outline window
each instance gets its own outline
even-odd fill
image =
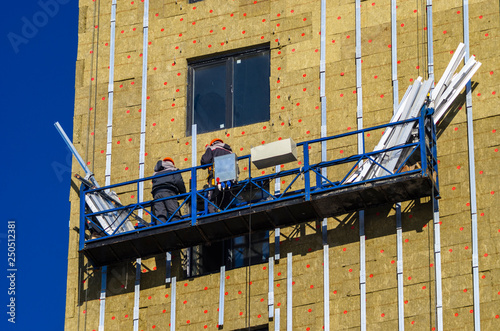
[[[197,132],[202,133],[267,121],[271,118],[269,109],[270,97],[269,79],[270,75],[270,55],[268,46],[261,48],[243,51],[236,54],[231,54],[214,58],[195,61],[190,61],[188,68],[189,77],[187,123],[187,134],[191,135],[191,126],[197,123]]]
[[[188,277],[196,276],[219,271],[221,266],[226,266],[226,270],[263,263],[267,262],[269,257],[269,233],[265,230],[264,232],[252,233],[251,240],[251,245],[249,245],[250,239],[248,235],[213,243],[210,245],[202,245],[191,248],[189,254],[189,265],[186,271]]]
[[[247,327],[242,329],[234,330],[235,331],[268,331],[269,329],[269,325],[267,324],[264,325],[251,327]]]

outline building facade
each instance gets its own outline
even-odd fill
[[[420,76],[439,80],[460,42],[483,64],[471,82],[469,98],[464,90],[437,126],[440,200],[437,206],[432,196],[335,216],[322,222],[315,220],[276,230],[171,252],[171,265],[162,254],[95,268],[79,250],[80,202],[77,179],[70,191],[71,208],[65,329],[70,330],[175,330],[179,329],[270,330],[311,330],[416,328],[422,330],[445,330],[500,329],[500,223],[494,216],[499,210],[499,163],[500,89],[500,1],[419,1],[201,0],[80,0],[79,39],[76,71],[73,143],[102,186],[150,176],[157,161],[170,156],[179,169],[198,164],[207,144],[214,138],[223,139],[239,156],[249,154],[252,147],[287,138],[300,142],[388,123],[408,86]],[[357,139],[328,143],[325,156],[330,160],[358,153]],[[123,205],[137,201],[134,190],[117,191]],[[382,131],[364,136],[368,147],[376,146]],[[323,152],[319,147],[311,148],[311,158],[320,161]],[[146,182],[141,199],[150,201],[151,184]],[[250,169],[240,165],[240,178],[246,178]],[[257,172],[263,175],[277,171],[273,166]],[[301,158],[296,163],[283,165],[282,170],[301,165]],[[196,142],[192,138],[191,124],[197,124]],[[83,172],[75,161],[72,173]],[[279,237],[279,259],[274,258]],[[188,188],[189,174],[182,175]],[[205,178],[199,178],[198,187],[203,186]],[[196,160],[191,151],[195,142]],[[288,186],[288,178],[278,184]]]

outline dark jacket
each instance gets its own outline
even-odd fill
[[[181,194],[186,193],[186,190],[184,182],[180,173],[176,173],[176,174],[153,178],[152,182],[153,184],[152,188],[152,192],[153,196],[157,192],[161,190],[168,190],[177,194]],[[155,171],[154,175],[160,175],[178,170],[178,169],[174,167],[172,163],[168,161],[161,161],[161,160],[157,162],[154,171]]]
[[[219,142],[217,142],[211,146],[207,147],[205,152],[201,159],[201,165],[213,163],[215,157],[233,153],[231,148],[229,145]]]
[[[201,165],[213,163],[215,157],[233,153],[231,147],[228,145],[218,141],[212,145],[207,147],[205,152],[201,159]],[[210,185],[215,185],[214,179],[214,175],[213,166],[208,167],[208,175],[207,180]]]

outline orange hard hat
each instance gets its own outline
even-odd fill
[[[220,141],[222,143],[223,143],[222,139],[218,138],[213,139],[210,143],[210,146],[214,144],[215,142]]]
[[[172,158],[168,157],[167,157],[162,160],[164,161],[169,161],[173,163],[171,164],[174,164],[175,166],[175,164]]]

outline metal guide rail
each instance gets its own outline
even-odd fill
[[[92,185],[90,181],[82,180],[80,192],[80,248],[96,266],[105,265],[120,261],[159,254],[173,250],[247,234],[256,231],[268,230],[314,220],[318,220],[383,204],[416,199],[434,194],[439,197],[437,167],[435,126],[431,116],[434,109],[422,107],[419,117],[314,140],[297,143],[298,153],[301,149],[301,163],[299,167],[267,175],[252,177],[251,155],[238,157],[239,168],[248,168],[248,177],[221,191],[229,196],[224,206],[216,206],[208,197],[215,187],[198,188],[198,178],[205,178],[208,165],[193,167],[166,174],[181,173],[190,178],[189,192],[171,197],[123,205],[117,199],[107,208],[94,212],[88,204],[91,196],[112,196],[113,190],[130,193],[139,198],[140,182],[151,181],[153,176],[99,188]],[[343,145],[349,138],[356,143],[359,137],[363,147],[363,153],[316,163],[310,162],[321,157],[311,151],[312,145],[319,148],[324,141],[332,149],[339,140]],[[365,139],[369,134],[382,133],[404,127],[412,128],[411,137],[406,142],[367,152]],[[165,223],[153,214],[152,205],[156,202],[169,199],[177,199],[182,219],[168,219]],[[387,157],[396,158],[394,169],[385,167]],[[273,182],[277,179],[283,184],[280,191],[275,191]],[[106,230],[99,221],[105,217],[110,225]],[[139,210],[143,210],[144,219],[137,216]],[[100,237],[90,236],[97,233]]]

